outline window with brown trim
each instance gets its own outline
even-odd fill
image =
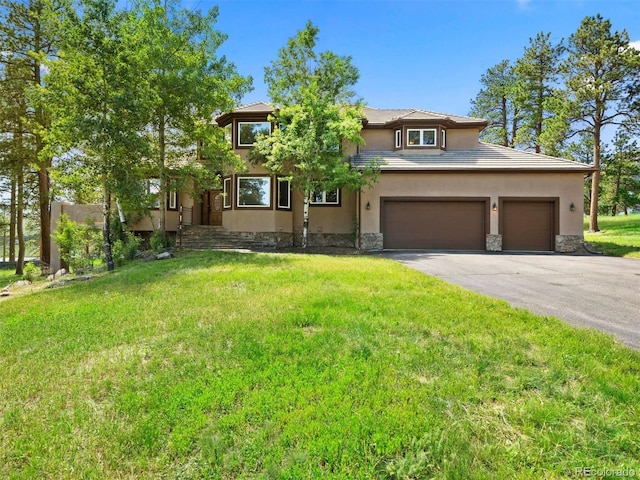
[[[260,135],[269,135],[271,132],[271,123],[267,121],[239,122],[237,124],[238,133],[237,138],[237,145],[240,147],[249,147],[254,145],[256,138]]]
[[[277,209],[284,210],[291,210],[291,191],[290,180],[286,178],[278,178],[277,181],[277,204],[276,202]]]
[[[311,199],[311,205],[315,205],[340,206],[340,192],[339,188],[334,190],[328,191],[313,192]]]
[[[412,146],[436,146],[436,133],[437,131],[434,127],[429,129],[407,129],[407,145],[411,147]]]
[[[236,187],[236,206],[239,208],[271,208],[272,203],[271,196],[271,177],[267,176],[238,176]]]
[[[178,210],[178,192],[175,190],[169,190],[167,194],[167,209],[170,210]]]
[[[232,206],[232,181],[231,177],[227,177],[223,179],[223,209],[230,209]]]

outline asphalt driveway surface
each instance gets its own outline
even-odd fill
[[[480,293],[505,300],[514,306],[525,308],[540,314],[554,316],[577,326],[594,328],[610,333],[629,346],[640,349],[640,260],[591,255],[480,253],[462,253],[411,251],[388,251],[382,255],[425,273]]]

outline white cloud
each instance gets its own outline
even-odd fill
[[[636,40],[629,43],[629,46],[636,49],[636,50],[640,50],[640,40]]]

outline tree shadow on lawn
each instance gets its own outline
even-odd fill
[[[621,245],[617,243],[611,242],[601,241],[593,241],[585,242],[591,249],[604,254],[609,255],[623,257],[631,253],[636,253],[640,254],[640,246],[628,245]]]

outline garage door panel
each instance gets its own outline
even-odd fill
[[[554,201],[510,201],[504,200],[501,207],[501,227],[503,250],[526,251],[553,251],[555,246],[555,213],[556,207]]]
[[[440,249],[463,250],[485,250],[485,223],[486,209],[484,201],[402,201],[386,200],[384,204],[383,231],[385,248],[400,249]]]

